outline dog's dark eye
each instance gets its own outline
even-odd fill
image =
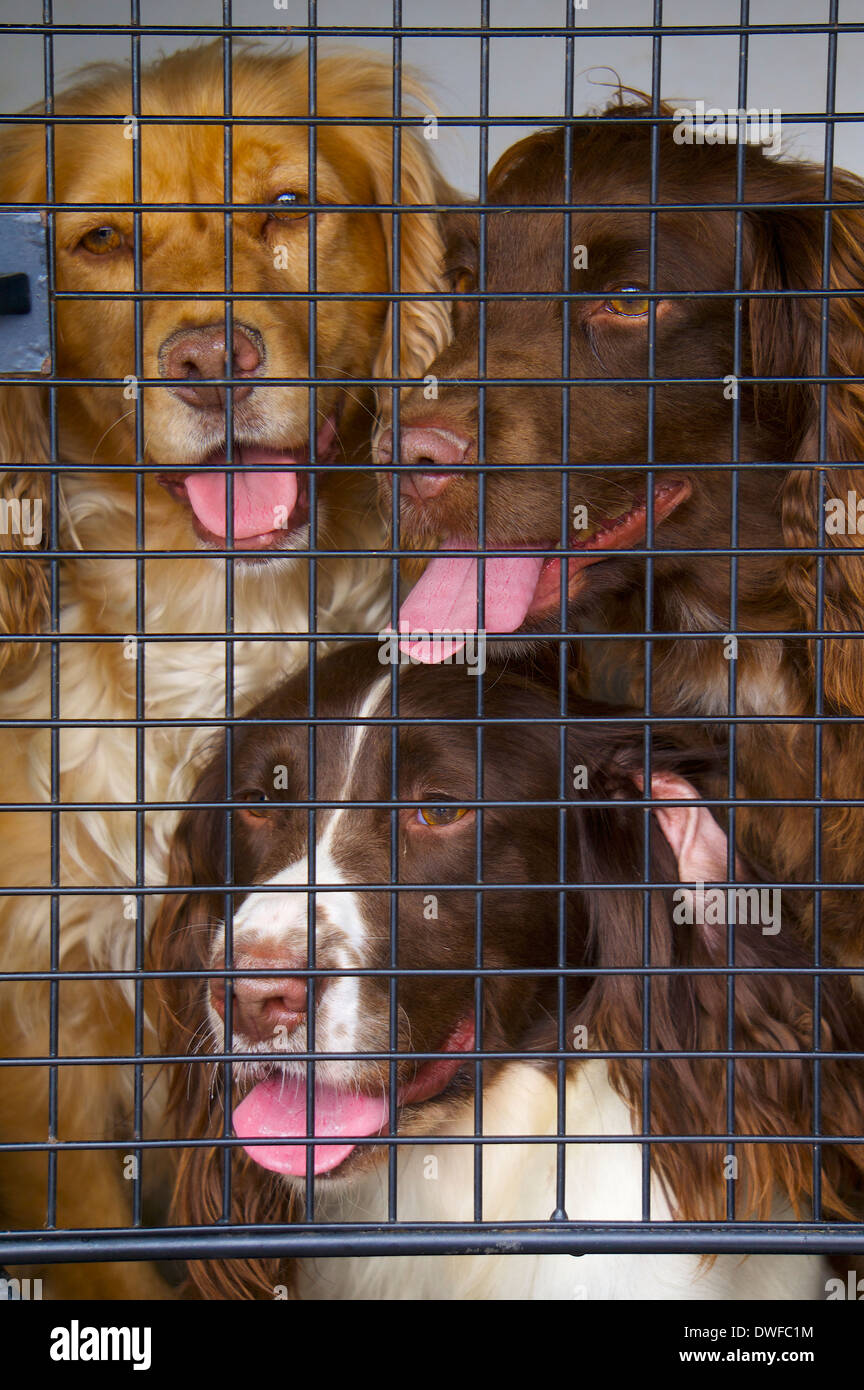
[[[266,817],[267,813],[267,806],[270,802],[270,798],[265,790],[261,788],[249,788],[238,791],[235,795],[235,801],[245,803],[242,809],[244,814],[259,819]]]
[[[290,189],[277,194],[273,200],[274,209],[271,215],[274,219],[280,221],[299,220],[308,216],[308,209],[305,204],[306,196]]]
[[[125,238],[118,228],[110,224],[106,224],[89,230],[81,239],[78,244],[92,254],[99,255],[105,255],[119,250],[125,246]]]
[[[614,314],[629,317],[640,317],[645,316],[649,313],[650,301],[639,286],[622,286],[614,295],[605,301],[604,307]]]
[[[420,807],[417,811],[417,819],[419,823],[431,828],[435,828],[450,825],[460,820],[468,814],[468,808],[450,804],[440,804],[442,805]]]

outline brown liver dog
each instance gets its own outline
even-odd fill
[[[401,609],[410,632],[484,628],[515,649],[536,633],[605,634],[577,648],[591,691],[644,706],[654,713],[726,725],[731,712],[758,720],[736,727],[738,796],[809,800],[826,798],[819,829],[810,806],[740,808],[736,826],[745,851],[781,881],[813,882],[820,837],[822,881],[847,884],[864,879],[864,817],[843,802],[860,796],[864,777],[864,736],[849,716],[864,715],[864,571],[858,533],[838,519],[864,490],[864,411],[864,312],[853,292],[864,282],[864,186],[854,175],[835,172],[826,241],[825,171],[814,165],[742,150],[744,212],[734,211],[739,152],[733,145],[679,144],[671,121],[658,127],[655,311],[651,311],[651,110],[638,104],[615,108],[592,125],[530,136],[505,153],[490,177],[489,203],[517,207],[486,216],[485,291],[510,297],[488,301],[482,333],[477,300],[481,247],[477,213],[460,217],[451,237],[450,270],[458,294],[453,341],[426,370],[442,383],[434,401],[417,388],[404,394],[400,413],[400,543],[451,552],[433,559]],[[859,893],[840,890],[823,894],[822,919],[831,953],[850,963],[862,962],[864,912]],[[393,431],[384,431],[377,447],[382,468],[393,462]],[[420,639],[406,645],[423,660],[449,651]],[[482,501],[485,583],[478,583],[478,510]],[[565,139],[572,138],[572,188],[565,187]],[[478,411],[477,378],[485,379],[485,422]],[[824,255],[833,297],[821,300]],[[582,298],[564,299],[566,263],[571,287]],[[771,723],[771,716],[801,716],[800,722]],[[661,633],[650,645],[635,633]],[[388,504],[390,474],[381,483]]]

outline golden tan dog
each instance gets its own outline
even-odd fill
[[[366,462],[375,399],[351,380],[389,371],[391,337],[386,299],[325,298],[317,302],[315,342],[309,333],[310,179],[306,56],[237,48],[233,63],[232,188],[224,188],[224,124],[182,124],[183,116],[223,117],[222,47],[212,44],[161,60],[142,74],[142,114],[177,117],[176,124],[123,123],[132,101],[126,69],[101,69],[55,103],[58,114],[115,115],[114,123],[57,126],[54,199],[81,205],[54,215],[58,289],[106,293],[107,299],[57,301],[57,379],[142,377],[161,384],[137,386],[60,385],[56,388],[60,472],[55,521],[60,551],[57,616],[64,639],[59,647],[59,731],[7,728],[0,735],[7,812],[0,816],[0,884],[27,889],[52,885],[51,831],[49,806],[53,765],[60,801],[80,808],[58,813],[56,963],[62,973],[136,969],[156,899],[145,896],[139,924],[134,886],[161,886],[174,802],[191,786],[193,756],[208,732],[169,723],[137,729],[128,721],[212,719],[243,711],[265,686],[306,660],[307,642],[280,638],[309,628],[310,440],[320,463]],[[44,1153],[4,1155],[0,1185],[3,1224],[38,1230],[53,1215],[57,1227],[111,1227],[129,1222],[133,1189],[134,1065],[99,1062],[58,1068],[57,1138],[121,1141],[121,1149],[59,1152],[57,1214],[47,1210],[48,1161]],[[362,118],[391,116],[393,75],[388,64],[359,52],[319,61],[316,114],[350,121],[318,128],[314,196],[319,203],[377,205],[393,202],[392,126],[362,127]],[[132,981],[59,980],[58,1055],[124,1059],[133,1053],[137,1026],[146,1052],[154,1053],[148,1015]],[[317,214],[316,290],[384,295],[393,287],[391,213],[343,210]],[[0,390],[3,495],[43,504],[43,548],[50,540],[48,473],[27,470],[49,458],[47,390],[10,384]],[[319,631],[375,631],[385,618],[386,576],[370,560],[321,557],[316,564],[316,612]],[[52,620],[48,561],[26,554],[28,537],[4,536],[0,632],[11,637],[48,631]],[[363,472],[320,477],[315,544],[325,550],[370,548],[380,540]],[[0,647],[0,719],[43,719],[51,715],[51,647],[9,641]],[[52,966],[50,899],[38,894],[0,899],[1,956],[6,969],[44,971]],[[45,1290],[54,1297],[160,1297],[168,1288],[151,1266],[119,1263],[49,1268]],[[49,983],[5,984],[0,1002],[0,1056],[40,1058],[50,1055]],[[49,1069],[37,1066],[3,1070],[0,1138],[33,1143],[55,1137],[49,1126]],[[2,146],[0,198],[37,204],[46,200],[43,126],[13,130]],[[439,238],[435,217],[420,212],[401,216],[400,288],[438,289]],[[447,338],[444,305],[402,301],[399,369],[415,376]],[[420,140],[406,130],[401,143],[401,202],[433,204],[442,189]],[[135,288],[133,152],[141,154],[141,200],[146,204],[201,203],[202,209],[140,212],[142,360],[136,362],[133,300],[120,297]],[[155,1066],[141,1069],[144,1139],[159,1135],[161,1095]],[[224,377],[233,377],[234,514],[226,504],[226,400]],[[226,565],[233,571],[233,632],[256,636],[233,642],[233,683],[226,657]],[[233,341],[226,347],[224,294],[228,251],[233,307]],[[223,199],[267,206],[230,216],[230,248],[226,248]],[[143,413],[143,478],[129,471],[136,463],[136,409]],[[141,1192],[159,1175],[156,1155],[144,1153]],[[117,809],[143,799],[164,806],[146,813]],[[312,418],[308,376],[322,378]],[[231,539],[247,558],[225,559]]]

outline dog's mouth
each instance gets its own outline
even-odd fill
[[[379,1136],[388,1129],[390,1113],[389,1095],[382,1089],[374,1096],[316,1081],[314,1097],[314,1137],[322,1142],[313,1145],[313,1171],[316,1176],[336,1172],[356,1149],[356,1139]],[[309,1139],[307,1116],[307,1087],[304,1077],[278,1074],[259,1082],[236,1107],[233,1116],[235,1134],[242,1139]],[[439,1099],[466,1064],[462,1058],[441,1057],[421,1063],[412,1080],[398,1088],[397,1111]],[[250,1144],[244,1151],[263,1168],[287,1176],[304,1179],[307,1169],[307,1144]],[[473,1019],[465,1019],[456,1026],[440,1049],[443,1053],[472,1051],[475,1037]]]
[[[404,635],[399,645],[416,660],[432,663],[443,660],[464,645],[458,634],[478,631],[478,558],[457,556],[433,557],[400,609],[399,628]],[[548,556],[515,554],[486,559],[484,590],[484,631],[506,635],[526,627],[533,631],[541,618],[561,602],[561,560],[555,557],[552,541],[538,541],[536,548],[553,550]],[[586,538],[582,532],[570,537],[569,548],[583,552],[568,559],[567,597],[574,600],[586,582],[585,570],[611,557],[604,552],[628,552],[645,539],[647,526],[647,498],[643,495],[624,513],[596,527]],[[653,519],[656,527],[690,496],[692,488],[687,478],[665,478],[653,487]],[[441,543],[448,550],[476,549],[476,540],[468,542],[452,536]],[[447,644],[426,639],[426,634],[456,634]],[[492,537],[487,540],[490,549],[498,549]]]
[[[309,522],[308,471],[302,471],[310,458],[309,444],[279,448],[255,446],[236,441],[233,450],[233,544],[240,549],[286,549],[291,537]],[[158,473],[158,481],[171,495],[189,507],[197,536],[211,547],[225,548],[229,528],[227,455],[224,447],[213,452],[193,470]],[[327,463],[337,451],[336,418],[328,417],[317,434],[316,463]]]

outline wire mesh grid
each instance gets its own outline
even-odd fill
[[[162,1060],[188,1066],[217,1064],[222,1069],[219,1136],[180,1139],[147,1137],[145,1071],[160,1054],[149,1053],[144,987],[159,976],[147,963],[146,924],[154,901],[166,892],[161,881],[148,881],[147,813],[178,811],[177,802],[148,792],[146,738],[149,728],[224,731],[225,796],[210,804],[223,814],[225,965],[196,976],[233,981],[233,921],[238,897],[268,885],[235,882],[232,877],[234,814],[244,804],[233,797],[232,778],[234,736],[251,720],[236,709],[235,651],[255,635],[235,628],[236,564],[258,556],[234,538],[234,488],[242,466],[234,461],[235,394],[243,379],[226,371],[199,384],[225,393],[226,540],[210,552],[224,567],[225,631],[195,632],[194,641],[224,643],[224,709],[220,717],[155,720],[147,714],[147,657],[150,643],[190,642],[189,633],[147,631],[147,567],[154,559],[191,559],[201,554],[195,546],[155,550],[145,537],[145,484],[162,466],[148,462],[145,412],[136,396],[135,465],[101,465],[103,473],[135,474],[135,550],[99,548],[99,559],[135,559],[135,717],[110,721],[61,703],[60,652],[89,634],[63,631],[61,562],[69,557],[59,532],[60,492],[65,469],[60,444],[61,387],[123,387],[126,378],[57,375],[57,307],[67,301],[119,300],[132,304],[135,378],[141,389],[171,389],[162,378],[146,376],[144,307],[188,298],[188,291],[145,287],[142,217],[167,209],[144,196],[141,141],[132,140],[133,292],[58,289],[54,217],[79,205],[57,198],[54,149],[57,126],[117,124],[118,116],[54,116],[54,42],[59,35],[102,33],[104,29],[54,21],[53,0],[43,0],[41,24],[3,26],[42,38],[45,111],[2,121],[44,127],[53,375],[18,380],[47,388],[50,458],[41,470],[48,479],[50,536],[33,564],[47,561],[50,573],[50,717],[3,720],[9,730],[47,729],[50,739],[50,884],[4,886],[3,896],[24,902],[30,896],[50,903],[48,968],[3,972],[3,983],[47,982],[50,1003],[47,1056],[5,1056],[4,1069],[48,1068],[47,1139],[3,1140],[0,1152],[46,1155],[44,1226],[0,1233],[0,1257],[7,1263],[266,1256],[519,1252],[521,1253],[701,1252],[864,1250],[864,1224],[824,1220],[821,1205],[822,1148],[841,1140],[864,1144],[864,1137],[820,1133],[820,1069],[834,1054],[816,1046],[807,1054],[813,1067],[813,1126],[806,1134],[759,1136],[737,1133],[735,993],[738,975],[755,973],[736,962],[736,931],[729,922],[723,967],[701,967],[725,979],[727,996],[726,1048],[698,1054],[726,1065],[726,1130],[718,1134],[659,1136],[651,1129],[652,1066],[660,1054],[651,1027],[652,982],[671,969],[651,964],[651,891],[677,886],[650,878],[652,815],[658,804],[648,795],[624,802],[642,808],[644,871],[640,882],[591,884],[593,893],[639,888],[643,898],[643,965],[619,971],[644,980],[642,1044],[625,1055],[641,1063],[642,1130],[633,1137],[569,1133],[565,1081],[573,1049],[567,1045],[567,739],[571,631],[567,630],[567,565],[561,565],[559,630],[543,634],[556,655],[556,716],[538,717],[555,729],[560,741],[557,797],[543,804],[556,812],[558,824],[558,877],[526,887],[556,897],[558,961],[547,973],[558,989],[555,1047],[504,1054],[514,1060],[545,1060],[555,1066],[558,1120],[552,1135],[517,1134],[518,1143],[554,1145],[555,1197],[547,1222],[484,1220],[483,1151],[515,1135],[495,1135],[484,1126],[483,1024],[486,983],[497,974],[484,955],[484,924],[501,886],[483,881],[484,813],[519,805],[518,800],[484,798],[487,680],[476,678],[476,712],[469,720],[441,716],[441,727],[450,723],[474,729],[476,790],[465,805],[476,810],[475,877],[471,882],[431,882],[411,886],[444,894],[469,890],[474,896],[474,966],[453,973],[473,981],[476,1042],[464,1055],[474,1076],[473,1133],[435,1138],[442,1145],[468,1145],[474,1151],[473,1218],[426,1223],[401,1219],[397,1159],[406,1148],[429,1145],[428,1135],[399,1135],[395,1112],[399,1059],[399,982],[411,972],[399,966],[399,810],[423,804],[399,799],[399,732],[412,722],[400,712],[400,665],[390,667],[390,714],[361,721],[317,715],[319,647],[369,639],[369,633],[319,629],[319,565],[333,550],[319,545],[318,488],[320,486],[313,430],[308,463],[308,632],[269,635],[266,640],[308,647],[307,717],[281,721],[307,731],[308,796],[287,804],[307,815],[308,965],[291,973],[310,982],[339,976],[380,976],[388,982],[389,1049],[365,1055],[389,1065],[389,1126],[381,1136],[357,1136],[357,1147],[386,1145],[388,1149],[386,1220],[333,1222],[318,1215],[311,1138],[292,1141],[306,1149],[306,1190],[293,1222],[238,1224],[232,1215],[232,1154],[242,1142],[233,1135],[232,1098],[237,1063],[256,1059],[231,1049],[233,992],[226,988],[222,1051],[191,1061],[184,1053]],[[486,544],[486,394],[490,382],[497,387],[534,385],[560,389],[562,456],[553,463],[530,464],[561,476],[561,538],[570,534],[571,481],[580,474],[579,458],[570,457],[570,423],[578,388],[593,383],[570,372],[571,313],[590,293],[572,288],[572,225],[575,133],[597,118],[574,111],[575,39],[606,32],[578,21],[574,0],[566,4],[566,21],[556,27],[497,26],[491,21],[490,0],[481,0],[479,25],[452,28],[403,24],[402,4],[394,0],[391,27],[320,26],[316,0],[309,0],[306,26],[293,26],[292,42],[307,55],[308,112],[283,118],[308,132],[308,288],[240,291],[233,286],[232,217],[270,205],[235,200],[232,137],[237,123],[272,125],[272,115],[234,117],[232,59],[236,40],[272,37],[272,28],[232,24],[231,0],[222,0],[222,26],[183,26],[190,39],[205,37],[221,44],[224,101],[221,117],[182,117],[182,124],[223,129],[224,200],[171,205],[171,211],[221,214],[224,221],[224,287],[195,297],[224,313],[225,343],[233,342],[236,307],[247,301],[308,304],[308,376],[267,377],[258,386],[303,386],[309,393],[309,419],[317,420],[319,390],[332,383],[320,368],[318,309],[332,300],[382,302],[393,307],[391,375],[357,375],[351,386],[390,394],[389,415],[397,442],[400,437],[400,389],[416,385],[416,377],[400,375],[400,310],[419,295],[399,284],[403,219],[427,213],[443,216],[464,206],[457,201],[407,207],[402,201],[402,135],[422,121],[415,113],[405,114],[401,81],[405,38],[471,38],[479,47],[477,115],[439,119],[440,125],[476,129],[478,135],[478,284],[456,297],[477,307],[478,359],[476,377],[459,378],[478,398],[476,557],[478,630],[485,630],[485,566],[502,552]],[[669,727],[669,715],[654,711],[654,645],[665,638],[721,641],[740,632],[738,618],[739,478],[762,464],[741,458],[741,400],[732,399],[732,444],[728,461],[687,466],[699,471],[728,470],[731,480],[729,547],[711,547],[729,559],[729,625],[716,632],[666,632],[654,623],[654,563],[671,553],[654,533],[656,389],[665,383],[657,368],[657,302],[692,297],[692,290],[658,290],[659,137],[671,118],[661,110],[663,41],[668,35],[732,36],[738,41],[738,107],[748,108],[748,53],[752,34],[786,34],[794,31],[824,36],[828,54],[824,112],[797,112],[791,120],[824,123],[822,334],[818,374],[764,378],[747,374],[742,308],[755,294],[744,282],[744,220],[760,205],[745,197],[745,143],[738,142],[735,200],[706,203],[662,200],[663,211],[727,210],[734,215],[734,349],[731,371],[749,387],[768,380],[819,386],[818,450],[814,459],[820,488],[820,516],[826,504],[823,467],[830,462],[828,388],[832,381],[828,348],[830,302],[850,293],[830,281],[835,123],[860,120],[861,114],[835,111],[837,53],[841,33],[864,33],[864,24],[840,23],[838,0],[830,0],[826,21],[807,25],[751,25],[749,0],[741,0],[739,23],[663,27],[663,0],[654,0],[651,24],[622,31],[651,41],[650,109],[632,120],[650,128],[650,189],[647,203],[617,205],[621,211],[648,211],[648,370],[641,376],[604,376],[604,384],[646,393],[646,504],[644,628],[580,634],[580,641],[641,642],[644,654],[644,709],[634,714],[616,713],[614,723],[644,732],[643,783],[650,788],[656,726]],[[497,125],[519,126],[521,118],[490,115],[490,43],[497,36],[554,36],[564,40],[564,201],[534,210],[563,215],[561,373],[530,378],[487,373],[487,306],[512,298],[515,302],[548,297],[541,291],[487,290],[487,217],[503,205],[489,202],[489,132]],[[349,804],[389,813],[389,876],[380,883],[351,884],[352,892],[389,890],[389,963],[387,968],[344,971],[316,966],[316,895],[340,885],[318,881],[317,815],[345,804],[317,797],[317,730],[335,724],[389,729],[391,792],[387,798]],[[134,817],[134,955],[125,969],[70,970],[61,959],[61,904],[65,896],[117,896],[117,885],[63,886],[60,831],[63,813],[102,811],[102,803],[63,798],[61,736],[66,728],[134,730],[134,798],[111,804]],[[725,1222],[658,1220],[652,1216],[652,1153],[662,1143],[714,1143],[734,1157],[742,1144],[806,1144],[812,1163],[813,1212],[808,1220],[743,1220],[736,1216],[734,1181],[727,1182]],[[319,200],[317,139],[321,127],[348,125],[389,128],[392,140],[392,284],[385,293],[319,290],[318,216],[380,211],[381,204]],[[59,1080],[63,1068],[87,1066],[94,1058],[70,1055],[61,1042],[61,991],[68,982],[114,980],[132,989],[135,1022],[132,1052],[98,1058],[99,1066],[132,1068],[134,1075],[131,1137],[60,1139]],[[815,649],[815,705],[812,714],[771,714],[771,725],[812,726],[814,783],[810,796],[771,801],[811,811],[814,849],[812,881],[777,881],[782,890],[813,892],[813,962],[796,968],[812,982],[813,1037],[822,1036],[822,983],[834,975],[862,974],[851,967],[826,964],[822,955],[821,896],[824,889],[862,888],[824,880],[821,857],[823,729],[851,718],[825,712],[822,688],[823,645],[837,637],[824,621],[826,545],[809,547],[816,562],[818,609],[813,629],[770,630],[768,640],[810,641]],[[318,39],[386,37],[392,45],[393,116],[377,118],[319,116],[317,105]],[[640,1221],[590,1223],[569,1220],[566,1157],[571,1145],[641,1143],[642,1212]],[[222,1153],[222,1214],[208,1228],[153,1222],[145,1214],[145,1167],[159,1152],[207,1148]],[[131,1154],[135,1159],[128,1227],[69,1229],[58,1220],[58,1164],[66,1151]],[[735,661],[728,663],[728,707],[720,719],[728,744],[726,793],[710,805],[728,817],[727,881],[718,885],[731,890],[736,881],[736,811],[764,804],[736,794],[737,733],[763,716],[739,708]],[[111,30],[129,37],[133,119],[141,130],[179,123],[177,117],[142,111],[142,38],[170,32],[142,22],[140,0],[131,0],[128,23]],[[389,566],[390,623],[398,631],[401,563],[414,553],[400,544],[400,479],[414,466],[392,462],[391,540],[375,552]],[[309,1052],[296,1054],[307,1062],[307,1135],[314,1135],[315,1071],[324,1054],[315,1044],[316,989],[308,988]],[[698,370],[675,385],[723,384]],[[704,724],[701,713],[683,714],[676,720],[685,729]],[[6,813],[33,813],[28,801],[6,801]],[[100,213],[128,212],[128,201],[100,204]],[[356,464],[326,462],[328,475],[351,472]],[[428,291],[429,301],[451,301],[451,290]],[[101,643],[124,643],[127,635],[98,633]],[[9,636],[11,642],[45,641],[38,635]],[[448,969],[422,970],[431,983]],[[363,547],[337,553],[363,560]],[[602,211],[608,204],[578,205],[580,211]],[[419,1063],[447,1055],[415,1053]],[[498,474],[524,465],[493,464]],[[799,1057],[794,1051],[771,1052],[774,1057]],[[841,803],[864,807],[864,796]]]

